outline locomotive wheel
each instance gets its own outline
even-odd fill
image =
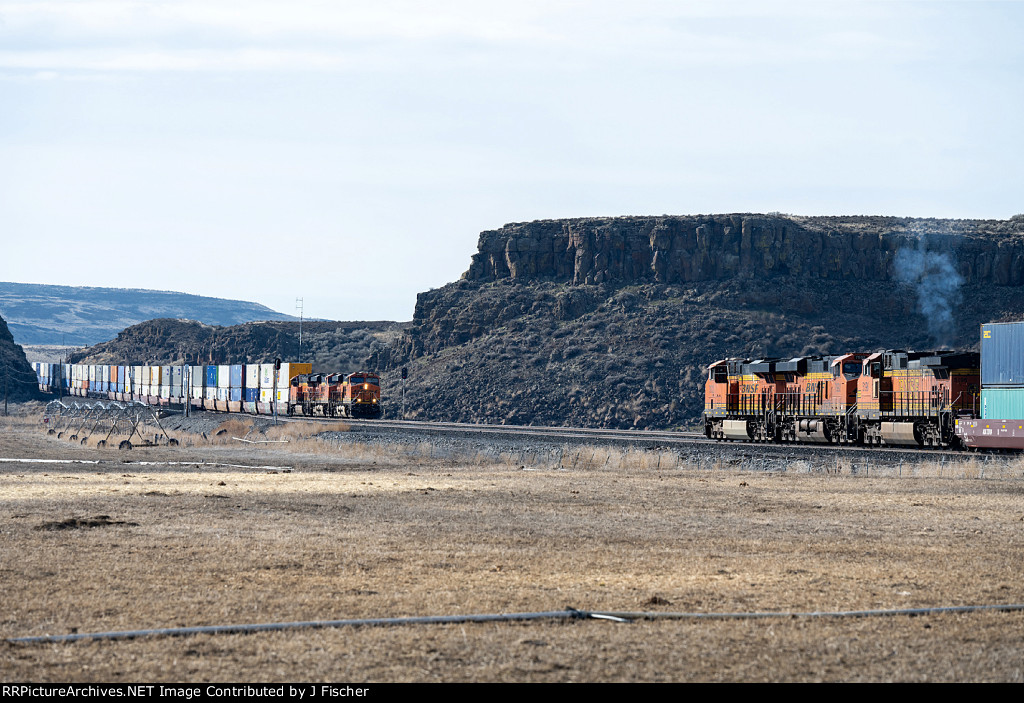
[[[131,450],[133,447],[132,443],[128,440],[124,440],[119,443],[118,450]]]
[[[168,446],[178,446],[179,444],[178,440],[173,438],[168,440]]]

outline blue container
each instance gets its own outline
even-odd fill
[[[258,402],[259,398],[259,388],[246,388],[244,391],[244,398],[245,402],[253,403]]]
[[[244,374],[242,365],[230,365],[229,387],[233,389],[241,389],[243,386]],[[240,398],[238,399],[232,398],[232,400],[240,400]]]
[[[242,401],[242,388],[229,388],[229,400],[238,402]]]
[[[218,365],[210,365],[206,367],[206,388],[216,388],[218,384]]]
[[[982,325],[981,332],[981,372],[982,386],[1024,387],[1024,322],[994,323]]]

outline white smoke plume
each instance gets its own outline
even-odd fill
[[[959,289],[964,280],[957,271],[949,253],[906,248],[897,251],[893,263],[896,280],[914,285],[918,296],[918,309],[927,321],[929,334],[938,345],[947,347],[952,344],[955,328],[953,308],[959,301]]]

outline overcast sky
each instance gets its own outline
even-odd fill
[[[1024,211],[1024,5],[1016,2],[755,2],[541,1],[471,2],[155,0],[0,1],[0,280],[163,289],[252,300],[290,314],[301,296],[307,317],[411,320],[416,293],[456,280],[468,266],[480,231],[534,219],[607,215],[767,212],[1005,218]]]

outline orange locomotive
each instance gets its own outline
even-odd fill
[[[340,374],[309,374],[296,376],[292,379],[289,392],[288,415],[300,414],[306,416],[320,415],[327,417],[377,418],[383,415],[380,399],[380,379],[377,374],[369,372],[356,372],[346,377]]]
[[[710,365],[705,386],[705,433],[709,438],[753,441],[783,441],[931,446],[949,446],[954,440],[955,418],[976,412],[980,379],[978,354],[942,351],[923,353],[894,350],[884,352],[758,360],[727,359]]]

